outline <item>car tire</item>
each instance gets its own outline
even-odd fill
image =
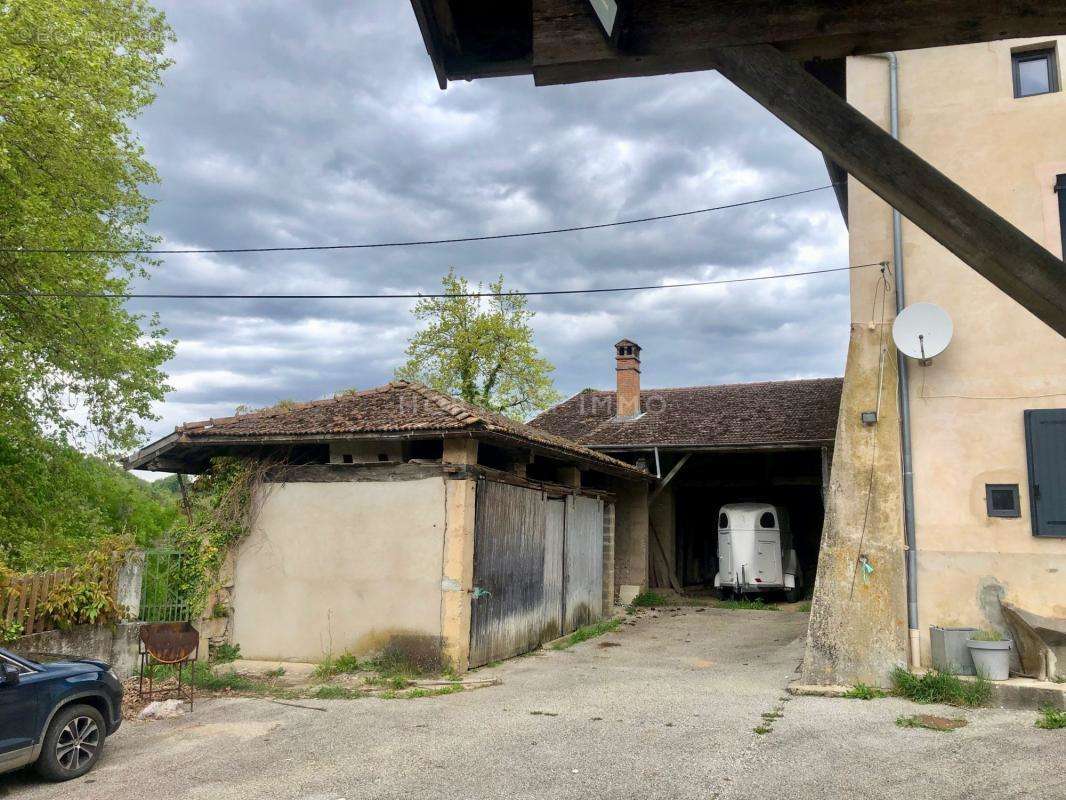
[[[63,708],[54,716],[44,737],[41,753],[35,766],[38,773],[47,780],[64,781],[79,777],[87,773],[98,761],[105,742],[106,728],[103,716],[97,709],[88,705],[78,704]]]

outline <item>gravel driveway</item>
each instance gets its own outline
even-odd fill
[[[1060,780],[1066,732],[1035,729],[1035,713],[997,710],[965,711],[918,707],[894,699],[867,701],[798,698],[782,700],[801,656],[806,614],[688,609],[648,616],[611,634],[562,652],[547,651],[476,673],[501,677],[502,685],[446,696],[413,700],[303,701],[325,711],[292,707],[257,699],[211,700],[180,720],[127,723],[109,742],[104,761],[84,779],[61,785],[41,784],[28,772],[0,777],[0,797],[46,799],[247,798],[326,800],[365,798],[656,798],[939,798],[968,798],[990,792],[997,797],[1066,797]],[[896,716],[920,712],[966,716],[970,725],[947,733],[896,727]],[[763,736],[753,732],[776,707],[782,715]]]

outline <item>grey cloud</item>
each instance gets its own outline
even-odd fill
[[[705,207],[828,183],[820,155],[718,75],[707,73],[541,89],[524,77],[456,84],[439,93],[409,5],[391,0],[303,3],[170,0],[161,3],[176,31],[175,63],[156,102],[136,124],[161,178],[150,228],[170,244],[188,247],[307,244],[445,237],[593,223]],[[476,282],[502,275],[514,289],[575,288],[702,279],[847,264],[846,234],[831,192],[685,219],[558,236],[424,248],[288,254],[169,257],[143,289],[157,291],[256,293],[433,291],[450,266]],[[667,290],[648,295],[603,295],[532,299],[538,342],[557,367],[557,386],[566,393],[613,381],[610,343],[625,334],[646,347],[645,379],[656,386],[841,373],[848,311],[846,275],[794,281],[750,284],[714,291]],[[235,404],[265,405],[281,398],[308,399],[389,379],[413,328],[408,301],[160,301],[133,301],[137,311],[157,310],[180,345],[170,369],[175,387],[151,433],[159,435],[184,418],[229,413]]]

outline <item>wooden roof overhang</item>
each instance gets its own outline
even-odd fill
[[[123,461],[124,469],[199,474],[208,470],[212,459],[225,456],[254,457],[268,451],[304,450],[336,441],[371,440],[375,441],[444,438],[473,438],[511,450],[528,452],[563,463],[572,463],[584,470],[597,472],[631,481],[649,481],[654,476],[620,462],[560,449],[500,432],[477,429],[466,431],[450,429],[438,431],[429,430],[362,433],[242,436],[191,436],[179,430],[148,445]]]
[[[807,68],[847,56],[1006,39],[1066,35],[1066,0],[736,0],[619,0],[619,30],[608,43],[588,0],[411,0],[441,89],[451,80],[530,74],[539,85],[716,69],[822,151],[831,163],[860,181],[967,264],[1055,330],[1066,337],[1066,272],[1060,259],[984,205],[852,107]]]

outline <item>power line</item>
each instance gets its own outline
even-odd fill
[[[26,248],[16,247],[0,248],[0,253],[17,254],[120,255],[172,255],[294,252],[392,248],[489,241],[552,235],[617,227],[686,217],[742,207],[809,194],[834,188],[835,183],[819,187],[728,204],[675,213],[597,224],[501,234],[422,240],[325,245],[230,248],[180,249],[127,249]]]
[[[670,284],[660,284],[602,288],[528,291],[460,293],[334,294],[246,294],[140,293],[46,292],[0,292],[0,297],[115,299],[183,299],[244,300],[330,300],[353,299],[377,300],[386,299],[446,299],[462,297],[481,298],[516,296],[524,297],[616,293],[735,284],[845,272],[877,266],[881,267],[884,261],[851,266],[810,270],[790,273]]]

